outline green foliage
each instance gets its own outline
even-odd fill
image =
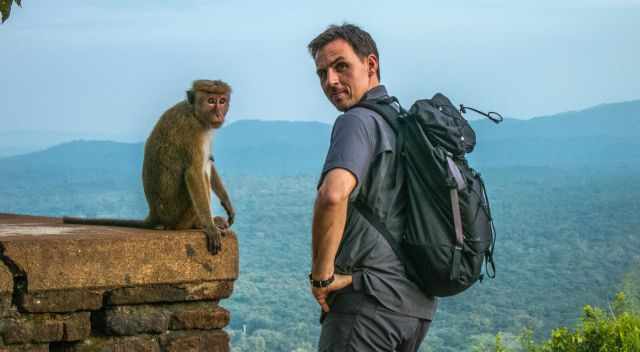
[[[623,280],[622,289],[624,293],[620,293],[623,295],[623,299],[614,301],[615,308],[621,310],[640,314],[640,261],[636,264],[637,270],[632,270],[625,274]]]
[[[534,333],[532,329],[526,328],[524,328],[518,339],[523,350],[529,352],[535,352],[537,347],[534,337]]]
[[[1,20],[3,24],[9,17],[11,12],[11,8],[14,2],[19,6],[21,7],[21,0],[0,0],[0,8]]]
[[[514,348],[506,347],[502,342],[502,334],[497,334],[495,338],[495,347],[491,349],[484,349],[499,352],[513,352],[518,351],[535,352],[640,352],[640,313],[622,310],[629,305],[625,305],[625,297],[624,293],[619,293],[610,306],[612,309],[609,313],[602,309],[588,305],[584,307],[579,326],[573,330],[566,327],[560,327],[553,330],[550,339],[539,344],[534,343],[532,330],[526,330],[519,336],[520,348]]]
[[[496,336],[496,342],[495,340],[496,348],[496,352],[507,352],[507,350],[505,346],[502,341],[502,334],[500,333],[499,332]]]
[[[507,332],[499,332],[498,334],[494,335],[486,333],[471,336],[471,342],[470,351],[475,352],[486,352],[490,351],[494,352],[508,352],[518,348],[519,344],[517,336]]]
[[[543,344],[539,351],[544,352],[589,352],[593,351],[608,352],[635,352],[640,351],[640,315],[626,312],[614,317],[606,314],[603,310],[589,306],[585,306],[582,321],[582,326],[573,331],[563,327],[553,330],[551,339]]]
[[[630,310],[639,290],[626,290],[638,285],[638,274],[628,273],[629,266],[639,265],[640,241],[640,188],[628,186],[640,183],[640,166],[633,168],[606,168],[572,169],[527,167],[509,168],[482,168],[491,200],[498,233],[496,252],[498,275],[495,280],[486,280],[460,295],[440,300],[435,319],[419,352],[495,351],[497,347],[507,351],[540,352],[537,341],[549,339],[552,328],[560,326],[578,326],[580,308],[587,304],[603,307],[619,316],[619,312]],[[234,352],[263,351],[283,352],[315,350],[320,330],[318,306],[311,297],[306,279],[310,264],[311,213],[318,175],[268,177],[255,171],[254,176],[226,174],[228,168],[220,167],[238,214],[234,229],[239,234],[240,274],[231,297],[220,303],[232,313],[228,328]],[[99,217],[143,218],[148,212],[139,174],[142,144],[86,143],[70,144],[24,158],[2,159],[0,166],[0,212],[55,216],[68,215]],[[609,310],[607,299],[623,288],[626,294],[623,303],[612,302]],[[528,336],[517,336],[525,327],[529,332]],[[221,153],[216,161],[228,154]]]

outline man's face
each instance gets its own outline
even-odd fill
[[[369,90],[379,84],[376,74],[378,62],[376,57],[372,54],[367,57],[360,59],[349,43],[342,39],[337,39],[323,46],[317,53],[315,59],[316,69],[323,91],[332,104],[340,111],[345,111],[360,101],[364,94]]]

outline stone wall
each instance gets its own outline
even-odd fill
[[[223,329],[230,320],[229,312],[219,305],[219,301],[230,296],[239,270],[237,239],[232,231],[226,231],[222,243],[222,252],[214,256],[207,253],[205,235],[200,231],[166,231],[97,226],[64,225],[60,219],[0,214],[0,351],[82,351],[118,352],[229,351],[229,337]]]

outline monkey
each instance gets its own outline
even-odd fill
[[[160,228],[174,230],[203,229],[207,239],[207,250],[214,255],[221,250],[221,229],[231,226],[235,218],[235,211],[220,177],[214,165],[214,158],[210,155],[213,132],[222,126],[230,105],[231,87],[226,82],[219,80],[195,80],[187,93],[187,99],[178,103],[162,114],[145,143],[142,173],[143,188],[150,211],[144,220],[99,219],[90,219],[63,217],[63,223],[77,224],[121,226],[154,229]],[[211,210],[211,189],[216,194],[227,214],[227,219],[213,218]]]

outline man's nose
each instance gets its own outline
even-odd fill
[[[339,83],[338,74],[332,69],[328,69],[327,72],[326,84],[329,86],[337,85]]]

